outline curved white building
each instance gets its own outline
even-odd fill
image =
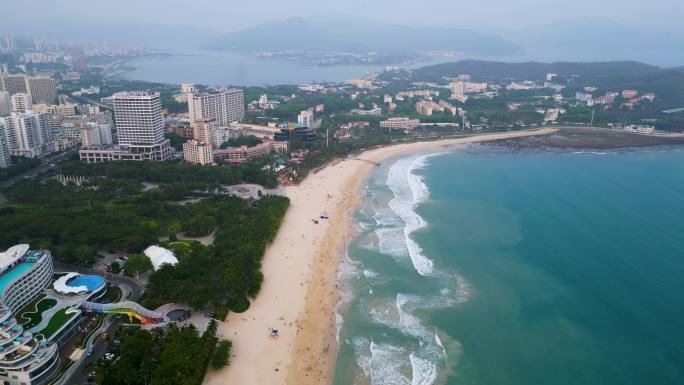
[[[160,269],[163,264],[177,265],[178,260],[175,256],[172,251],[155,245],[150,245],[144,252],[145,255],[150,258],[150,260],[153,266],[153,270],[156,271]]]
[[[35,299],[45,287],[49,286],[53,273],[52,257],[48,251],[31,251],[28,245],[17,245],[0,254],[0,383],[4,385],[22,385],[41,384],[52,375],[59,365],[58,348],[43,338],[36,338],[19,324],[13,316],[16,312]]]

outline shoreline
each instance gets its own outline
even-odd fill
[[[227,384],[301,385],[312,384],[330,384],[333,380],[337,350],[337,329],[335,313],[340,297],[337,287],[337,273],[348,243],[354,236],[352,219],[362,200],[360,192],[377,163],[411,152],[443,150],[449,151],[470,143],[552,134],[558,131],[552,127],[534,130],[475,135],[470,137],[400,144],[368,150],[354,157],[333,162],[316,173],[308,175],[300,185],[285,187],[286,195],[291,199],[291,204],[275,239],[266,251],[262,264],[264,280],[260,293],[247,311],[241,314],[231,313],[219,327],[219,337],[233,341],[230,366],[220,370],[208,370],[203,383],[210,385]],[[330,219],[314,224],[312,220],[325,212],[329,214]],[[279,328],[279,339],[274,339],[269,336],[269,328]]]

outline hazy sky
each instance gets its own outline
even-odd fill
[[[400,24],[423,25],[429,24],[476,29],[486,31],[498,31],[547,24],[560,19],[588,18],[598,18],[638,25],[649,25],[667,28],[681,25],[684,19],[684,0],[435,0],[241,0],[66,0],[0,0],[0,13],[13,16],[9,20],[40,22],[45,20],[60,21],[84,20],[95,22],[99,20],[149,22],[167,25],[185,25],[220,31],[231,31],[258,24],[272,19],[299,16],[307,17],[316,15],[337,14],[351,15]],[[8,22],[8,18],[3,17],[3,22]]]

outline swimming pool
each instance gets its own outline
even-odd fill
[[[96,291],[104,285],[105,281],[103,277],[95,275],[80,275],[67,283],[67,286],[74,287],[85,286],[90,293]]]

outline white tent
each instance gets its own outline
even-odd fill
[[[154,270],[156,271],[164,264],[168,264],[175,265],[178,263],[178,259],[174,256],[173,252],[167,249],[154,245],[147,248],[143,253],[150,258]]]

